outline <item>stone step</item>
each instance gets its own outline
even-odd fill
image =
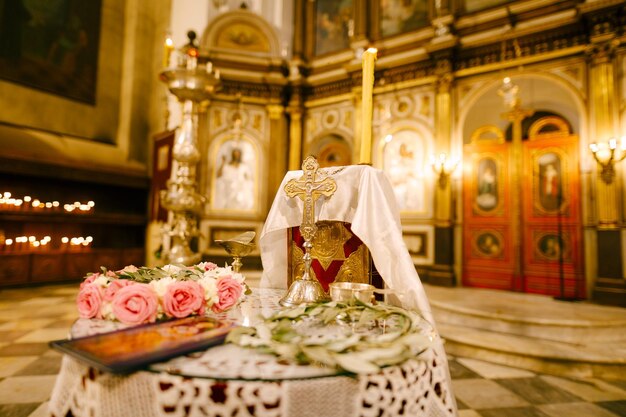
[[[565,376],[575,378],[585,378],[592,377],[612,379],[623,379],[626,374],[626,344],[619,342],[607,342],[597,343],[590,339],[581,340],[578,344],[540,339],[529,337],[470,328],[463,326],[446,324],[439,321],[437,325],[439,332],[446,342],[445,348],[448,354],[479,359],[487,361],[530,370],[535,372]]]
[[[542,340],[563,342],[577,344],[584,340],[592,340],[596,342],[621,342],[626,345],[626,309],[620,308],[594,305],[587,303],[558,301],[548,296],[469,288],[447,288],[426,286],[434,316],[438,324],[446,324],[534,338]]]

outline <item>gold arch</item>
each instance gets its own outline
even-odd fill
[[[472,134],[470,142],[475,143],[486,142],[486,141],[498,143],[504,143],[505,140],[504,135],[501,129],[494,125],[485,125],[476,129]]]
[[[530,140],[551,138],[556,137],[565,137],[570,135],[570,130],[568,124],[563,118],[555,116],[547,116],[539,119],[532,124],[529,130],[528,136]],[[556,127],[556,131],[552,130],[548,132],[542,133],[542,130],[548,126],[552,126]]]

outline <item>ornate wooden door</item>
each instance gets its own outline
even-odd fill
[[[569,129],[565,121],[557,117],[544,117],[533,124],[529,130],[528,139],[524,144],[523,202],[523,290],[529,292],[572,297],[584,297],[584,286],[582,252],[582,239],[580,207],[580,191],[578,145],[578,137],[569,133]]]
[[[510,190],[508,184],[509,172],[510,144],[505,142],[502,132],[495,126],[484,126],[476,131],[470,144],[465,146],[464,171],[464,228],[463,249],[464,253],[463,280],[464,285],[513,290],[513,279],[515,263],[512,241]]]
[[[477,130],[464,150],[464,162],[463,200],[464,208],[463,231],[463,285],[471,286],[580,297],[584,296],[579,190],[578,138],[570,133],[566,122],[556,117],[544,117],[533,124],[528,133],[528,139],[523,142],[523,168],[520,177],[521,195],[513,190],[513,180],[510,173],[512,145],[504,140],[503,133],[495,126],[485,126]],[[514,213],[512,200],[521,197],[520,213]]]

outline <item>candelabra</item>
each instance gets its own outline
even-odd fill
[[[170,263],[189,264],[198,262],[202,256],[191,248],[191,240],[199,236],[198,219],[206,198],[197,192],[196,168],[201,156],[197,146],[198,126],[198,108],[200,103],[209,99],[212,93],[220,87],[219,72],[213,70],[212,63],[200,58],[195,41],[196,33],[189,31],[189,43],[180,49],[177,65],[166,69],[160,75],[160,80],[166,84],[170,92],[176,96],[182,107],[182,123],[177,132],[172,153],[173,159],[171,176],[167,183],[167,189],[161,192],[161,200],[163,205],[170,213],[164,233],[171,238],[170,248],[165,254],[166,261]],[[169,53],[171,49],[171,42],[166,42],[166,61],[169,65]]]
[[[626,137],[622,137],[619,151],[617,145],[617,140],[614,138],[609,139],[609,141],[605,143],[591,143],[589,147],[595,159],[601,168],[600,177],[607,185],[613,183],[615,176],[615,163],[622,161],[626,158]]]

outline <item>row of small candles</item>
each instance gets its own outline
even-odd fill
[[[18,252],[25,251],[50,249],[52,245],[50,244],[52,240],[50,236],[46,236],[40,239],[34,236],[18,236],[13,239],[9,238],[0,241],[0,248],[4,251]],[[72,250],[88,248],[92,245],[93,239],[92,235],[85,237],[62,237],[61,240],[60,250]]]
[[[17,210],[36,211],[44,210],[55,211],[61,210],[61,205],[59,201],[43,202],[36,198],[29,196],[25,196],[21,198],[13,198],[11,192],[0,193],[0,211],[13,211]],[[95,206],[95,201],[90,201],[84,203],[77,201],[75,203],[63,204],[62,208],[65,212],[70,213],[75,211],[81,213],[91,212]]]

